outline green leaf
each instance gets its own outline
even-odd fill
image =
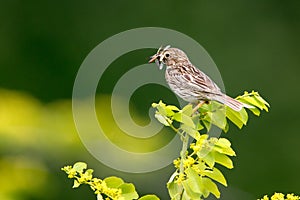
[[[159,114],[163,116],[167,116],[167,111],[166,113],[165,107],[158,106],[157,109]]]
[[[254,96],[254,97],[256,100],[257,101],[261,104],[261,109],[263,109],[268,112],[268,108],[269,104],[262,98],[259,96]]]
[[[228,169],[232,169],[233,168],[233,164],[231,159],[226,155],[215,151],[214,153],[213,151],[214,158],[216,163],[218,163],[228,168]]]
[[[158,104],[152,104],[152,106],[156,106],[155,107],[158,111],[158,113],[164,116],[168,115],[167,114],[166,108],[166,104],[165,104],[161,101],[160,100]]]
[[[196,124],[195,122],[196,126],[195,129],[199,131],[204,129],[204,127],[201,123],[201,121],[197,119]]]
[[[204,187],[217,198],[220,198],[220,191],[219,191],[217,186],[211,179],[207,178],[204,178],[202,179]],[[205,197],[205,198],[209,195],[203,197]]]
[[[138,199],[141,200],[161,200],[155,195],[146,195],[144,196]]]
[[[182,122],[182,117],[183,113],[182,112],[179,112],[175,113],[172,117],[172,119],[178,122]]]
[[[170,199],[173,200],[202,200],[200,199],[193,199],[189,196],[185,190],[184,190],[181,198],[177,199]]]
[[[202,144],[208,139],[209,135],[207,134],[202,134],[197,142],[197,144],[200,144],[198,145]]]
[[[123,183],[124,185],[124,181],[120,178],[113,176],[112,177],[108,177],[103,180],[106,184],[108,186],[106,187],[113,188],[119,188],[119,185],[120,187]]]
[[[173,181],[168,183],[167,182],[167,186],[169,194],[172,199],[174,198],[175,199],[180,198],[180,197],[182,190],[181,186],[178,185],[178,184]]]
[[[136,191],[135,192],[135,188],[133,184],[131,183],[123,183],[123,184],[118,187],[118,188],[122,190],[122,195],[120,196],[124,197],[125,200],[129,200],[136,199],[139,197]]]
[[[179,111],[179,110],[176,106],[170,105],[169,105],[165,107],[166,115],[166,116],[171,117],[176,113],[173,111]]]
[[[235,111],[228,107],[226,107],[226,117],[231,121],[238,127],[241,129],[243,125],[246,125],[248,118],[247,112],[246,112],[244,108],[239,112]]]
[[[206,156],[202,158],[205,163],[211,168],[213,168],[215,164],[216,160],[215,162],[215,157],[213,152],[211,150],[210,152],[206,154]]]
[[[215,112],[208,112],[206,116],[203,118],[207,121],[209,121],[215,125],[222,129],[225,129],[227,123],[225,115],[225,113],[221,111],[217,111]]]
[[[266,110],[268,113],[268,107],[270,106],[256,91],[256,93],[252,91],[253,92],[249,94],[251,95],[243,96],[239,97],[242,102],[252,105],[261,109],[262,110]]]
[[[258,108],[254,107],[252,108],[248,108],[254,115],[259,116],[260,116],[260,110]]]
[[[242,102],[249,105],[254,106],[256,107],[252,108],[247,108],[250,110],[256,115],[259,116],[260,112],[256,109],[259,108],[260,110],[264,110],[268,112],[268,107],[270,107],[269,103],[262,98],[257,92],[252,91],[251,93],[245,92],[244,91],[244,95],[236,97],[238,98],[235,98]]]
[[[191,196],[196,195],[200,195],[201,197],[202,191],[202,179],[195,170],[191,168],[187,168],[185,171],[187,178],[188,179],[184,181],[188,186],[194,194]],[[187,191],[188,195],[190,195],[190,191]],[[186,188],[185,186],[184,188]]]
[[[171,105],[166,106],[166,104],[165,104],[161,101],[160,100],[158,104],[156,103],[152,103],[152,107],[157,109],[157,113],[161,114],[163,116],[169,116],[167,117],[173,116],[175,112],[173,111],[179,111],[179,108],[175,107],[177,106]]]
[[[73,169],[77,171],[75,172],[82,173],[83,173],[83,170],[87,169],[87,164],[83,162],[78,162],[73,165]]]
[[[77,188],[81,185],[80,184],[75,178],[73,185],[72,189],[73,188]]]
[[[211,128],[211,124],[210,120],[208,121],[203,119],[202,122],[207,130],[207,132],[209,132]]]
[[[219,145],[218,146],[226,148],[231,146],[231,144],[229,140],[225,138],[219,138],[217,142],[216,141],[215,145]]]
[[[167,109],[175,111],[179,111],[180,109],[174,105],[169,105],[165,107],[167,108]]]
[[[94,170],[93,169],[89,169],[85,171],[85,175],[90,176],[92,176],[92,174]]]
[[[265,100],[257,93],[257,95],[255,95],[256,99],[261,102],[265,105],[269,107],[270,107],[270,104]]]
[[[205,170],[207,167],[204,162],[199,162],[199,163],[195,165],[193,165],[197,167],[197,169],[201,171],[201,172]],[[201,175],[203,174],[201,173],[200,173]]]
[[[192,118],[187,115],[183,113],[182,118],[182,123],[190,127],[195,128],[195,125],[192,119]]]
[[[264,103],[262,103],[257,100],[256,100],[254,96],[242,96],[239,100],[247,104],[252,105],[256,107],[261,108],[263,104]]]
[[[227,186],[227,182],[224,176],[221,172],[221,171],[214,167],[212,170],[206,170],[201,174],[204,175],[224,185],[225,186]]]
[[[225,148],[226,147],[214,146],[214,150],[220,153],[225,154],[229,156],[236,156],[236,155],[233,149],[229,147]]]
[[[222,130],[226,133],[227,133],[229,129],[229,125],[227,121],[225,128]]]
[[[196,200],[197,200],[201,198],[202,194],[202,193],[193,192],[195,191],[191,188],[196,186],[194,184],[191,180],[188,179],[188,180],[183,181],[182,183],[184,190],[185,193],[186,191],[186,195],[190,198],[187,199]]]
[[[223,154],[229,155],[230,156],[234,156],[236,155],[234,151],[230,146],[231,146],[231,143],[225,138],[220,138],[215,144],[214,148],[213,148],[214,150]]]
[[[157,108],[159,104],[155,103],[152,103],[152,107],[155,108]]]
[[[170,126],[170,125],[167,120],[164,116],[158,113],[156,113],[155,116],[156,119],[161,123],[166,126]]]
[[[187,115],[182,112],[178,112],[173,115],[173,119],[186,125],[190,127],[195,128],[195,125],[191,117]]]
[[[182,110],[182,114],[183,113],[188,116],[191,116],[193,113],[193,108],[191,104],[186,105]]]
[[[181,124],[180,129],[181,129],[192,137],[197,140],[198,138],[199,140],[200,134],[198,131],[191,127],[184,124]]]

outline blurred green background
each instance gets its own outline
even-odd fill
[[[220,70],[228,94],[236,96],[245,90],[258,90],[271,104],[270,112],[262,114],[261,118],[251,117],[249,124],[241,131],[233,127],[225,137],[230,138],[237,153],[234,170],[224,170],[230,188],[222,188],[223,194],[222,199],[254,199],[276,191],[300,193],[300,166],[299,145],[300,137],[298,124],[300,120],[298,103],[300,98],[299,87],[300,59],[300,1],[295,0],[283,1],[276,0],[270,1],[239,1],[235,0],[225,1],[206,0],[180,1],[85,1],[39,1],[1,0],[0,5],[0,155],[0,200],[96,199],[86,186],[76,190],[71,189],[72,183],[60,169],[63,165],[72,164],[76,161],[86,161],[99,177],[114,175],[120,176],[128,182],[134,182],[140,194],[155,193],[163,199],[168,199],[165,183],[173,170],[172,165],[156,172],[141,174],[132,174],[119,172],[108,168],[92,157],[82,144],[76,132],[72,117],[71,100],[73,83],[78,69],[86,55],[100,42],[115,34],[132,28],[153,26],[173,29],[188,35],[196,40],[208,51]],[[138,63],[142,64],[153,51],[147,50],[129,53],[113,63],[103,80],[108,87],[99,89],[99,95],[111,92],[114,83],[123,72]],[[146,86],[131,100],[136,111],[134,115],[144,118],[150,102],[161,98],[170,103],[174,102],[171,93],[164,89],[157,90],[157,86]],[[127,63],[121,72],[117,63]]]

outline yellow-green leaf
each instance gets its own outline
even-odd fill
[[[146,195],[144,196],[138,199],[141,200],[161,200],[155,195]]]
[[[77,188],[81,185],[80,184],[75,178],[73,185],[72,189],[73,188]]]
[[[258,100],[267,106],[270,107],[270,104],[258,94],[255,96],[257,99]]]
[[[221,171],[214,167],[212,170],[205,170],[202,174],[222,184],[225,186],[227,186],[227,182],[224,176],[221,172]]]
[[[268,107],[269,105],[264,99],[259,96],[254,96],[254,97],[256,100],[257,101],[261,104],[261,108],[268,112]]]
[[[221,111],[217,111],[213,112],[209,112],[205,115],[204,120],[209,121],[220,128],[221,129],[225,129],[227,123],[225,115],[225,113]]]
[[[168,183],[167,182],[167,186],[170,197],[173,199],[174,198],[175,200],[177,196],[179,198],[181,194],[182,190],[180,186],[179,187],[178,183],[176,183],[173,181]]]
[[[235,152],[234,151],[231,147],[222,147],[215,145],[213,149],[218,152],[224,154],[231,156],[236,156]]]
[[[205,163],[211,168],[213,168],[215,164],[216,160],[215,159],[214,153],[210,151],[210,152],[206,154],[207,155],[202,158]]]
[[[211,124],[213,124],[209,121],[211,120],[202,120],[202,121],[204,125],[207,130],[207,132],[209,132],[211,128]]]
[[[252,108],[248,108],[254,115],[259,116],[260,114],[260,110],[258,108],[254,107]]]
[[[192,188],[190,187],[194,187],[193,183],[189,180],[186,180],[182,182],[183,187],[185,192],[186,192],[186,194],[189,198],[186,200],[190,199],[188,200],[192,200],[201,199],[202,193],[200,193],[194,192]]]
[[[183,181],[183,184],[184,188],[189,196],[193,199],[199,198],[197,199],[199,199],[202,193],[203,186],[202,183],[202,179],[197,173],[194,169],[190,168],[187,168],[185,171],[187,178],[187,180]]]
[[[180,126],[180,130],[181,129],[192,137],[197,140],[200,138],[200,133],[198,131],[191,127],[186,125],[187,124],[183,124]]]
[[[211,179],[207,178],[204,178],[202,179],[204,187],[217,198],[220,198],[220,191],[219,191],[217,186]],[[204,196],[205,198],[208,196]]]
[[[73,169],[77,171],[75,172],[83,173],[83,170],[87,169],[87,164],[83,162],[77,162],[73,165]]]
[[[139,197],[136,191],[135,192],[135,188],[133,184],[131,183],[124,183],[117,188],[121,189],[122,193],[122,195],[121,195],[125,200],[129,200],[136,199]]]
[[[107,187],[112,188],[120,188],[118,187],[124,183],[124,181],[122,179],[114,176],[110,176],[112,177],[108,177],[103,180],[105,182],[107,186]]]
[[[195,125],[191,117],[182,112],[178,112],[173,115],[173,119],[186,125],[190,127],[195,128]]]
[[[215,144],[219,146],[223,147],[227,148],[225,147],[230,147],[231,145],[230,141],[228,139],[224,138],[219,138],[217,142]]]
[[[161,123],[166,126],[170,126],[170,125],[167,120],[166,117],[165,117],[158,113],[156,113],[155,116],[156,119]]]
[[[214,153],[213,151],[214,158],[216,163],[218,163],[228,168],[228,169],[232,169],[233,168],[233,164],[231,159],[226,155],[215,151]]]
[[[186,105],[182,110],[182,114],[183,113],[188,116],[191,116],[193,113],[193,108],[191,104]]]
[[[241,129],[243,125],[245,125],[247,121],[248,120],[243,119],[243,117],[240,112],[235,111],[228,107],[226,107],[226,117],[231,121],[239,128]]]

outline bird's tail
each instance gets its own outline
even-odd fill
[[[225,95],[220,96],[219,95],[217,99],[216,97],[216,101],[218,101],[223,104],[231,108],[236,111],[240,111],[243,107],[249,108],[252,106],[243,103],[224,94]]]

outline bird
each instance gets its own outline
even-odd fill
[[[243,107],[247,107],[245,104],[223,93],[214,81],[207,75],[198,68],[193,65],[184,51],[183,51],[178,48],[174,48],[169,45],[164,48],[160,47],[157,52],[157,53],[150,57],[149,63],[155,62],[159,67],[161,71],[165,65],[166,67],[165,74],[165,78],[171,90],[177,95],[184,100],[188,102],[196,105],[194,110],[198,110],[204,103],[208,103],[211,101],[216,101],[222,104],[227,106],[236,111],[240,111]]]

